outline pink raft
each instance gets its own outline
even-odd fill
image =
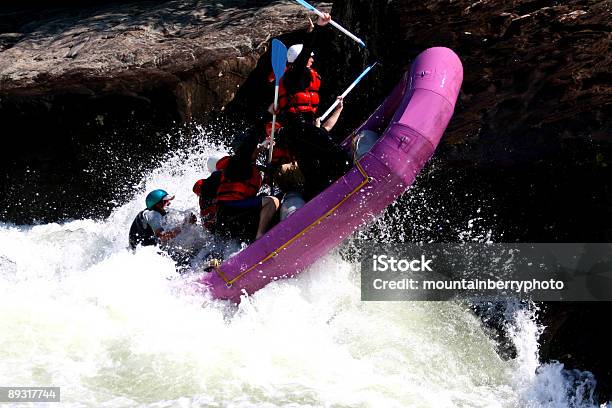
[[[241,294],[252,294],[272,281],[296,275],[337,246],[360,227],[377,216],[412,184],[418,173],[433,153],[452,115],[463,77],[462,63],[451,49],[438,47],[426,50],[417,57],[410,72],[405,75],[393,92],[365,123],[355,131],[370,130],[381,135],[373,146],[354,166],[350,171],[305,205],[282,222],[273,227],[266,235],[223,263],[213,271],[202,276],[198,281],[215,298],[239,302]],[[344,145],[351,146],[349,135]]]

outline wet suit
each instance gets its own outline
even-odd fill
[[[247,199],[227,201],[218,201],[218,207],[215,228],[215,232],[226,238],[235,239],[246,242],[250,242],[254,240],[262,207],[262,196],[256,196]]]
[[[132,249],[135,249],[138,245],[147,246],[157,245],[159,243],[159,239],[154,232],[162,228],[163,218],[167,213],[156,210],[145,209],[138,213],[130,228],[129,235],[129,244]]]
[[[187,253],[181,250],[181,248],[166,244],[162,244],[159,238],[154,232],[165,229],[165,218],[167,212],[154,209],[146,209],[138,213],[132,224],[129,233],[129,244],[131,249],[136,249],[137,245],[146,246],[152,246],[161,245],[161,249],[158,253],[166,253],[175,261],[176,265],[180,268],[188,265],[190,259],[193,254]]]
[[[350,154],[337,145],[332,139],[326,129],[317,127],[313,124],[299,120],[293,120],[281,130],[283,137],[296,157],[300,169],[304,176],[305,181],[304,190],[304,198],[308,201],[323,190],[348,171],[352,166]]]

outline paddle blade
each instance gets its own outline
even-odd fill
[[[287,49],[285,45],[280,41],[276,39],[272,39],[272,52],[271,56],[272,60],[272,66],[276,81],[276,85],[278,85],[280,80],[283,75],[285,71],[287,60]]]

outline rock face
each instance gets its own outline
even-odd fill
[[[427,2],[372,0],[368,1],[334,0],[333,17],[353,28],[369,46],[364,53],[347,39],[337,35],[326,57],[332,61],[348,61],[349,70],[324,70],[324,77],[330,84],[348,84],[365,63],[375,60],[383,63],[368,81],[369,93],[349,99],[346,106],[362,112],[347,127],[352,127],[378,104],[420,51],[431,46],[446,46],[455,50],[464,63],[465,77],[455,115],[438,150],[436,167],[438,188],[441,192],[449,185],[460,196],[467,191],[465,200],[442,193],[448,200],[439,204],[453,209],[470,208],[474,191],[485,201],[488,196],[495,217],[490,220],[499,231],[498,240],[532,242],[608,242],[612,237],[612,191],[610,187],[612,158],[612,33],[611,4],[607,1],[481,1]],[[557,359],[568,367],[592,370],[598,379],[598,392],[602,401],[612,398],[612,355],[601,328],[612,310],[608,304],[559,304],[544,305],[540,320],[547,327],[542,336],[541,358],[545,361]],[[339,87],[328,91],[332,94],[339,92]],[[444,239],[457,239],[450,233]]]
[[[543,130],[565,139],[574,138],[610,141],[612,124],[612,74],[608,68],[612,65],[610,3],[606,1],[512,1],[503,3],[488,1],[423,2],[374,0],[363,2],[335,0],[333,10],[334,16],[349,23],[368,43],[367,52],[362,53],[342,37],[337,38],[336,58],[349,56],[349,65],[362,65],[365,60],[379,60],[383,65],[378,72],[381,83],[379,94],[384,95],[418,53],[431,46],[446,46],[454,49],[461,58],[465,68],[465,76],[457,112],[445,139],[448,145],[476,141],[473,154],[447,155],[452,160],[483,163],[494,161],[495,166],[514,163],[518,160],[537,158],[537,153],[520,152],[521,158],[506,152],[508,139],[532,138]],[[335,69],[333,78],[344,84],[351,77]]]
[[[24,95],[29,97],[57,92],[90,94],[119,93],[136,96],[158,84],[174,93],[176,108],[174,114],[181,120],[188,120],[196,115],[220,108],[232,100],[238,87],[252,71],[271,37],[281,33],[295,30],[306,23],[305,14],[300,7],[290,2],[228,0],[212,4],[203,1],[112,4],[87,8],[72,13],[60,8],[42,20],[27,22],[2,35],[0,66],[1,89],[4,96]]]
[[[2,166],[1,194],[18,204],[2,210],[1,218],[21,222],[43,219],[49,220],[106,213],[112,204],[105,205],[118,193],[129,192],[139,175],[139,168],[151,166],[151,157],[166,151],[170,142],[163,134],[169,127],[221,110],[234,96],[266,50],[270,37],[303,28],[307,23],[305,10],[291,1],[222,0],[215,2],[199,1],[95,2],[93,6],[78,5],[74,8],[39,9],[32,7],[0,12],[0,121],[3,125],[3,136],[12,142]],[[125,168],[133,170],[127,176]]]
[[[611,175],[612,140],[612,67],[610,3],[606,1],[516,1],[506,2],[478,1],[432,2],[335,0],[333,10],[334,17],[352,27],[368,44],[367,52],[363,52],[342,36],[335,36],[335,46],[327,57],[333,61],[346,61],[352,69],[326,71],[327,84],[347,84],[367,61],[377,60],[383,63],[368,81],[369,93],[359,93],[346,103],[366,115],[380,101],[419,52],[431,46],[446,46],[455,50],[464,64],[465,77],[455,114],[438,153],[444,164],[458,171],[472,172],[497,199],[510,203],[498,215],[503,221],[506,240],[527,240],[606,241],[612,238],[612,191],[603,178]]]

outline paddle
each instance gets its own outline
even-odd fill
[[[377,63],[376,62],[366,68],[340,96],[344,99],[350,92],[367,74]],[[320,118],[321,123],[330,115],[337,106],[339,102],[337,98],[336,100]]]
[[[272,52],[271,56],[272,60],[272,66],[275,78],[274,112],[278,110],[278,102],[280,81],[285,72],[287,60],[287,48],[282,42],[276,39],[272,39]],[[276,121],[276,113],[273,114],[273,115],[269,149],[268,165],[272,160],[274,141],[274,137]]]
[[[365,43],[359,38],[331,19],[330,24],[332,25],[358,43],[362,48],[366,47]],[[303,0],[296,0],[296,2],[311,11],[315,13],[320,17],[323,17],[323,13],[307,2]]]

